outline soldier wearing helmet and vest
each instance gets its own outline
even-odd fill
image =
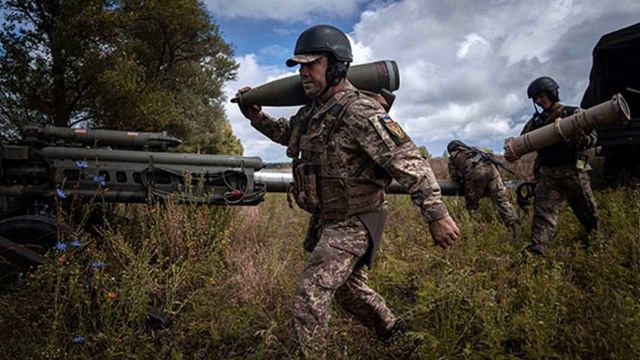
[[[305,30],[298,38],[293,56],[285,62],[289,66],[300,65],[299,72],[308,103],[289,119],[276,119],[263,112],[259,106],[241,106],[241,110],[255,128],[274,141],[287,147],[287,155],[293,159],[294,187],[291,191],[297,204],[312,215],[304,248],[311,253],[300,280],[294,304],[294,323],[298,339],[306,355],[315,356],[322,353],[333,297],[347,312],[372,329],[384,340],[402,331],[402,327],[381,296],[369,287],[365,265],[371,267],[376,251],[380,244],[387,212],[384,196],[384,187],[393,178],[406,187],[428,223],[434,242],[445,249],[459,238],[459,230],[442,203],[440,189],[429,164],[406,133],[388,115],[378,102],[357,90],[346,78],[352,55],[349,40],[342,31],[330,25],[318,25]]]
[[[592,132],[583,136],[580,140],[570,140],[547,147],[538,151],[534,167],[534,173],[536,180],[534,203],[534,216],[532,226],[532,241],[524,250],[529,253],[540,254],[548,247],[555,235],[560,205],[563,199],[567,200],[575,215],[589,233],[598,227],[597,207],[590,183],[590,167],[588,163],[587,149],[596,142],[596,133]],[[527,90],[528,97],[532,99],[534,104],[542,108],[541,114],[536,107],[536,113],[525,125],[522,134],[529,132],[551,123],[558,118],[564,118],[576,112],[579,108],[562,105],[560,102],[558,85],[552,78],[544,76],[532,81]],[[516,160],[507,158],[510,162]]]
[[[448,165],[449,174],[452,181],[456,182],[463,185],[466,207],[471,213],[479,208],[479,202],[481,198],[486,196],[490,197],[497,209],[501,220],[510,231],[515,238],[518,219],[514,208],[508,198],[507,190],[504,184],[499,171],[494,161],[490,161],[489,154],[484,154],[478,149],[471,147],[459,140],[453,140],[448,144],[447,149],[449,154]]]

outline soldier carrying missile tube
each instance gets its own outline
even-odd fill
[[[358,90],[347,78],[352,55],[349,40],[343,32],[333,26],[319,25],[305,30],[297,40],[294,56],[287,61],[288,66],[300,65],[300,77],[307,104],[290,119],[274,119],[247,101],[251,90],[242,88],[236,97],[241,110],[255,128],[277,143],[287,146],[287,155],[293,159],[294,185],[292,190],[296,204],[312,214],[305,248],[312,253],[300,280],[294,304],[294,323],[301,349],[307,357],[322,357],[332,298],[363,323],[373,328],[381,338],[406,337],[406,333],[381,296],[368,287],[365,265],[370,266],[380,241],[387,212],[384,197],[384,187],[393,177],[408,190],[414,203],[420,208],[434,241],[444,249],[450,246],[459,238],[459,231],[441,199],[441,191],[429,164],[406,133],[386,112],[383,104]]]
[[[552,78],[544,76],[532,81],[527,90],[528,97],[533,99],[534,104],[543,108],[542,114],[537,111],[526,124],[520,137],[507,139],[505,143],[505,158],[512,162],[527,152],[537,150],[537,156],[534,167],[536,185],[534,197],[534,213],[531,243],[523,250],[527,253],[542,255],[553,239],[557,225],[559,208],[562,200],[566,199],[578,219],[588,232],[597,230],[598,224],[597,208],[590,183],[590,168],[587,156],[587,149],[596,142],[595,127],[609,121],[629,119],[629,111],[622,97],[616,96],[609,102],[601,104],[585,111],[575,107],[566,106],[560,103],[558,84]]]

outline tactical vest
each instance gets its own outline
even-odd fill
[[[551,167],[570,165],[575,165],[578,158],[585,156],[586,150],[575,141],[569,141],[561,142],[545,148],[538,150],[538,161],[540,166]],[[534,121],[531,131],[553,122],[557,117],[564,118],[571,115],[578,108],[567,106],[562,106],[562,108],[555,112],[551,112],[547,114],[543,113],[544,118],[536,124]]]
[[[331,141],[334,133],[341,123],[347,108],[362,95],[355,91],[348,91],[333,105],[324,111],[320,111],[309,118],[301,119],[302,123],[296,124],[287,150],[287,154],[294,157],[293,170],[294,185],[290,191],[299,206],[310,213],[317,214],[321,219],[334,220],[342,220],[348,217],[373,211],[379,209],[384,202],[384,188],[381,182],[377,182],[373,179],[342,176],[329,176],[328,166],[342,168],[340,160],[335,157],[335,143]],[[301,157],[296,158],[299,152]]]

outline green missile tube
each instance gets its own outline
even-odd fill
[[[157,165],[164,164],[182,165],[209,166],[232,168],[250,168],[256,170],[261,169],[264,165],[261,158],[253,157],[200,154],[186,153],[151,152],[135,151],[86,148],[66,147],[55,147],[51,146],[36,150],[38,154],[46,159],[53,160],[78,160],[101,161],[111,161],[131,163],[153,163]]]
[[[244,105],[277,106],[297,106],[306,104],[309,99],[305,96],[299,75],[295,75],[273,81],[254,88],[242,94],[230,101]],[[357,89],[374,92],[383,95],[390,104],[388,97],[393,97],[392,92],[398,89],[400,84],[400,78],[398,66],[395,61],[389,60],[381,61],[353,66],[349,68],[347,78]]]
[[[90,146],[105,146],[134,148],[163,149],[180,145],[182,141],[165,133],[138,132],[132,131],[104,130],[82,129],[62,127],[48,125],[43,127],[28,127],[23,132],[23,137],[27,138],[35,138],[45,140],[63,140],[82,144]]]

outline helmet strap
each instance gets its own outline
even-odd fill
[[[534,113],[539,115],[540,113],[539,109],[535,102],[535,101],[532,100],[532,103],[535,111],[536,112]]]

